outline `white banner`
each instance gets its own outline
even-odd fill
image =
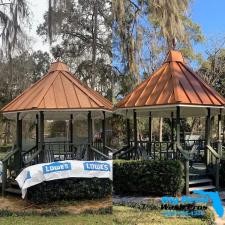
[[[0,161],[0,183],[2,183],[2,176],[3,168],[2,161]]]
[[[48,181],[52,180],[68,178],[74,177],[83,178],[90,178],[94,177],[103,178],[108,178],[112,180],[112,160],[104,161],[86,161],[68,160],[66,161],[61,161],[50,163],[46,163],[34,165],[26,168],[18,175],[16,179],[22,191],[22,198],[24,198],[26,194],[28,188],[44,181]]]

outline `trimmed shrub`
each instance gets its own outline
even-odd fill
[[[35,203],[46,203],[63,200],[85,200],[98,199],[106,197],[111,195],[112,189],[112,181],[107,178],[72,178],[68,179],[63,179],[50,181],[41,183],[32,187],[28,188],[27,193],[27,199]]]
[[[115,194],[122,195],[141,195],[139,196],[150,195],[158,196],[165,195],[176,195],[181,193],[183,189],[184,185],[184,169],[182,163],[179,161],[174,161],[170,160],[166,161],[137,161],[131,160],[127,161],[123,160],[115,160],[113,163],[113,189]]]

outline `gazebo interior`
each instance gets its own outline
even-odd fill
[[[225,99],[202,80],[187,65],[180,51],[169,51],[166,59],[160,68],[140,84],[122,100],[115,107],[117,114],[121,114],[126,118],[127,136],[127,144],[122,148],[113,154],[114,159],[124,159],[128,160],[133,159],[156,160],[180,160],[184,162],[185,170],[185,189],[187,194],[197,189],[208,190],[219,188],[219,168],[222,151],[222,116],[224,109]],[[181,119],[190,117],[205,117],[205,138],[200,137],[196,139],[187,135],[186,137],[181,138]],[[169,141],[152,141],[152,118],[156,117],[161,118],[168,118],[170,121],[171,129]],[[138,140],[137,117],[141,118],[148,117],[148,136],[147,140]],[[216,141],[211,139],[211,124],[214,117],[217,117],[217,134]],[[133,122],[133,139],[131,139],[131,127],[130,122],[131,118]]]

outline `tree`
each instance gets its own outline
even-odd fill
[[[225,96],[225,39],[224,37],[220,38],[208,40],[208,46],[205,52],[207,56],[207,58],[201,65],[198,71],[198,73],[205,81],[216,89],[221,95]]]
[[[114,27],[114,31],[118,38],[117,42],[120,47],[119,51],[121,54],[125,69],[125,73],[131,74],[136,82],[140,82],[141,79],[140,74],[144,67],[142,58],[148,59],[147,64],[152,65],[152,62],[156,62],[156,66],[150,66],[154,69],[157,67],[158,61],[154,59],[155,55],[160,56],[157,58],[164,58],[168,49],[174,49],[175,47],[182,50],[185,54],[187,56],[192,59],[196,56],[193,52],[192,45],[193,42],[199,42],[203,40],[203,37],[200,30],[200,27],[191,20],[188,14],[188,10],[190,6],[190,1],[186,0],[182,1],[178,0],[170,0],[166,1],[156,0],[142,0],[138,1],[128,0],[123,1],[117,0],[113,0],[114,18],[115,22]],[[146,53],[146,47],[150,47],[150,51]]]
[[[48,53],[39,51],[38,52],[30,53],[28,51],[24,51],[19,55],[16,56],[11,59],[11,62],[5,61],[0,62],[0,81],[1,79],[0,88],[0,107],[1,107],[9,102],[18,95],[25,89],[37,80],[41,78],[42,75],[46,73],[50,63],[50,57]],[[4,135],[0,135],[3,136],[5,144],[9,143],[10,138],[11,134],[11,125],[7,119],[1,117],[0,121],[2,122],[1,126],[5,129],[3,131]]]
[[[188,11],[190,4],[190,0],[186,0],[182,1],[178,0],[169,0],[165,1],[161,0],[139,0],[141,1],[127,0],[123,1],[117,0],[113,0],[114,18],[115,21],[114,28],[118,38],[117,42],[120,48],[118,51],[121,55],[122,61],[124,63],[124,67],[123,71],[126,76],[131,76],[131,80],[133,81],[133,85],[130,85],[130,81],[129,79],[124,80],[129,82],[124,82],[126,89],[132,88],[136,83],[140,83],[142,79],[141,73],[147,65],[151,65],[152,70],[158,66],[158,63],[168,50],[177,48],[183,51],[184,55],[194,59],[194,55],[192,47],[192,42],[199,42],[203,40],[203,37],[200,31],[200,27],[191,20]],[[160,120],[159,132],[160,136],[159,139],[162,140],[162,133],[163,121],[161,117]],[[143,63],[143,58],[148,58],[147,62]],[[150,50],[146,53],[146,45]],[[149,71],[147,71],[147,75],[149,75]]]
[[[25,35],[21,27],[22,22],[23,22],[28,18],[29,12],[26,1],[24,0],[12,0],[8,2],[1,0],[0,3],[0,24],[1,26],[0,33],[2,45],[1,53],[9,58],[9,60],[11,59],[12,51],[14,50],[15,46],[20,44],[21,39],[19,39]]]
[[[52,52],[55,58],[61,58],[72,67],[76,75],[90,86],[100,92],[104,95],[112,99],[112,89],[112,82],[115,81],[114,76],[116,75],[113,71],[111,60],[112,58],[112,52],[111,48],[112,42],[112,29],[111,2],[108,0],[91,0],[75,1],[72,0],[68,1],[50,1],[50,6],[48,11],[45,15],[45,21],[38,29],[38,34],[45,37],[45,42],[49,38],[54,46],[52,48]]]

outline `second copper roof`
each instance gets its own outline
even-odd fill
[[[207,84],[187,66],[182,55],[180,51],[170,51],[168,54],[166,59],[162,66],[154,73],[139,85],[135,89],[116,105],[117,108],[127,108],[144,107],[166,105],[175,105],[179,104],[190,105],[225,106],[225,99],[219,94],[211,87]]]
[[[60,62],[52,63],[48,73],[42,79],[38,81],[9,103],[2,109],[3,113],[19,111],[32,110],[39,110],[66,109],[71,110],[75,109],[80,110],[84,109],[91,110],[95,109],[110,110],[112,109],[112,103],[105,98],[97,92],[83,84],[76,78],[70,73],[68,68],[65,64]]]

